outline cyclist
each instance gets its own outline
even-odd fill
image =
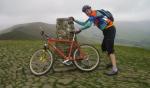
[[[91,6],[87,5],[84,5],[82,9],[82,13],[83,12],[89,17],[85,22],[81,22],[77,20],[76,20],[72,17],[69,18],[71,19],[78,24],[82,26],[77,32],[76,30],[76,33],[80,33],[81,31],[86,29],[92,26],[92,24],[96,25],[100,30],[102,30],[104,37],[101,47],[103,52],[105,52],[106,51],[111,61],[111,63],[106,66],[107,68],[112,67],[111,71],[106,72],[106,75],[110,76],[115,75],[118,73],[118,69],[116,63],[116,59],[114,51],[114,41],[116,33],[116,29],[114,25],[113,26],[113,21],[112,21],[107,17],[103,15],[100,11],[96,10],[92,10]]]

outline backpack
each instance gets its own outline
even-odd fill
[[[114,18],[112,14],[110,14],[112,13],[106,10],[102,9],[100,10],[96,10],[98,11],[103,15],[105,16],[113,22],[114,22]]]

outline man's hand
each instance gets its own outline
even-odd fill
[[[70,20],[74,21],[75,20],[74,17],[69,17]]]
[[[76,34],[80,33],[82,30],[80,28],[77,32],[76,30]]]

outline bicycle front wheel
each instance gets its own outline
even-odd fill
[[[35,75],[41,75],[45,74],[51,69],[53,62],[53,57],[51,51],[42,49],[41,49],[37,51],[33,54],[33,55],[30,60],[30,68],[31,72]]]
[[[74,55],[74,59],[75,57],[74,63],[76,66],[78,68],[83,71],[90,71],[94,70],[99,64],[100,60],[99,56],[100,57],[97,49],[94,47],[90,45],[86,44],[82,45],[81,44],[80,48],[75,50]],[[83,57],[80,56],[83,54]],[[76,58],[81,58],[79,59]]]

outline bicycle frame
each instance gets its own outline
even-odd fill
[[[84,54],[85,53],[81,52],[79,44],[75,41],[75,40],[76,35],[75,32],[72,40],[67,39],[63,39],[49,38],[47,39],[48,47],[48,48],[53,50],[54,51],[64,59],[67,60],[65,59],[74,60],[81,60],[83,58]],[[65,55],[63,51],[55,46],[56,45],[52,45],[52,43],[58,43],[58,42],[62,43],[66,43],[69,44],[67,45],[71,47],[69,47],[69,51],[68,55]],[[71,56],[71,55],[73,51],[73,49],[78,49],[80,53],[80,58],[73,58],[73,56]]]

